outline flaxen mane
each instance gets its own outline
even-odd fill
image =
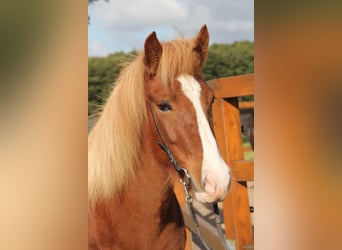
[[[134,169],[139,156],[142,125],[147,116],[144,87],[144,72],[145,66],[143,61],[144,53],[142,53],[137,58],[122,71],[117,81],[116,87],[111,94],[104,107],[101,116],[89,136],[88,141],[88,199],[90,202],[95,201],[100,198],[105,199],[117,194],[120,189],[134,174]],[[184,73],[193,74],[194,65],[198,64],[201,59],[193,52],[194,40],[181,39],[162,44],[162,55],[158,70],[163,83],[172,83],[179,73]]]

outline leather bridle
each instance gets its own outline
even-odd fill
[[[195,226],[197,235],[200,239],[202,243],[207,250],[210,250],[210,247],[206,243],[201,233],[195,212],[193,206],[192,201],[192,197],[190,193],[191,188],[196,189],[191,180],[191,178],[187,170],[179,165],[176,159],[167,145],[164,139],[156,119],[155,114],[153,110],[152,104],[149,100],[149,106],[152,117],[153,122],[160,139],[160,142],[156,142],[160,147],[167,155],[171,163],[178,174],[179,180],[183,186],[184,191],[188,209],[194,225]],[[219,212],[218,204],[213,202],[213,208],[216,219],[216,226],[221,240],[225,250],[232,250],[232,248],[228,247],[226,239],[221,226],[223,222],[222,217]]]
[[[171,151],[167,145],[163,137],[157,122],[154,111],[153,110],[151,102],[149,104],[153,122],[157,132],[161,141],[162,142],[156,142],[167,155],[174,168],[177,172],[180,180],[187,189],[191,189],[191,179],[189,174],[187,170],[179,165]]]

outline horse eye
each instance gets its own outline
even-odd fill
[[[215,97],[212,97],[210,102],[210,106],[212,106],[215,100]]]
[[[170,106],[169,102],[165,101],[163,101],[158,104],[157,105],[160,110],[164,112],[171,111],[172,109],[171,104]]]

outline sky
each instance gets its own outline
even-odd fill
[[[101,0],[87,6],[90,19],[88,27],[88,56],[107,56],[108,54],[120,51],[128,52],[134,50],[142,50],[146,38],[152,31],[156,31],[159,41],[165,41],[179,37],[181,35],[187,38],[195,36],[204,23],[207,25],[210,36],[210,44],[215,43],[230,43],[243,40],[254,41],[254,0],[111,0],[107,1]]]

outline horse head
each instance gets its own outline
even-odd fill
[[[145,69],[144,78],[146,99],[149,107],[150,119],[155,119],[155,123],[165,143],[172,153],[179,164],[189,172],[194,190],[195,196],[200,202],[207,203],[221,201],[226,197],[231,179],[229,168],[220,155],[213,131],[211,119],[211,108],[214,98],[214,93],[208,86],[202,76],[201,71],[207,54],[209,38],[207,27],[204,25],[196,36],[189,40],[177,40],[166,43],[160,43],[154,31],[146,38],[144,49],[144,60]]]

